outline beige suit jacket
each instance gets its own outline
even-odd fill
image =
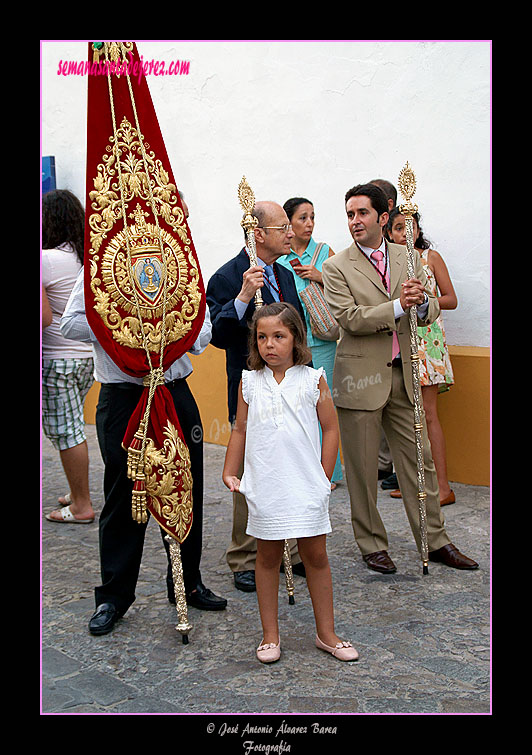
[[[388,242],[391,296],[387,292],[375,267],[354,242],[350,247],[329,258],[323,265],[322,271],[325,295],[331,309],[341,328],[341,333],[336,355],[333,379],[333,398],[336,406],[349,409],[376,410],[384,405],[390,395],[392,376],[392,351],[393,331],[397,331],[401,352],[404,381],[408,397],[413,401],[410,335],[408,313],[396,320],[394,316],[393,300],[400,297],[401,283],[408,279],[406,247]],[[440,311],[437,299],[427,289],[427,281],[419,255],[415,252],[415,276],[425,284],[429,305],[425,321],[418,318],[418,325],[426,326],[436,319]]]

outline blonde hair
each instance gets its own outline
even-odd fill
[[[312,353],[307,344],[305,324],[294,306],[286,302],[276,302],[264,305],[256,310],[250,323],[249,344],[249,355],[247,361],[247,365],[250,370],[260,370],[266,365],[259,352],[257,338],[257,328],[259,320],[265,317],[278,317],[283,325],[292,333],[294,339],[293,352],[294,365],[305,365],[312,361]]]

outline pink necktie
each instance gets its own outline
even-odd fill
[[[383,278],[384,278],[385,269],[384,256],[383,252],[379,250],[372,251],[371,257],[374,261],[377,268]],[[397,332],[393,330],[392,353],[392,361],[400,353],[400,349],[398,339]],[[390,289],[390,280],[389,269],[386,272],[386,285],[388,292]]]
[[[374,261],[377,268],[383,277],[385,271],[384,256],[383,252],[379,250],[376,250],[372,252],[371,256]]]

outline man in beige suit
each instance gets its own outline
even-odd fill
[[[387,438],[393,457],[407,515],[417,546],[421,551],[418,499],[416,451],[413,422],[413,397],[408,309],[416,304],[419,324],[427,326],[440,314],[438,300],[425,290],[426,279],[418,256],[414,279],[408,279],[406,248],[386,241],[382,234],[388,218],[388,204],[382,189],[372,184],[362,184],[348,191],[345,199],[348,224],[354,244],[325,261],[322,272],[326,299],[342,329],[336,356],[333,378],[333,398],[337,408],[355,538],[368,567],[381,573],[394,573],[396,568],[387,551],[388,545],[387,533],[377,508],[378,455],[382,428]],[[477,569],[479,564],[462,554],[451,542],[445,530],[439,500],[437,477],[425,428],[423,439],[429,559],[460,569]]]

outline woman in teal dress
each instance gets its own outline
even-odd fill
[[[286,201],[283,207],[291,224],[294,235],[292,242],[290,254],[279,258],[277,262],[292,271],[298,293],[304,289],[312,280],[322,284],[322,277],[321,270],[324,261],[334,253],[327,244],[323,244],[314,266],[310,265],[318,244],[312,237],[315,220],[314,206],[310,200],[297,196]],[[312,351],[313,365],[315,369],[323,367],[325,371],[327,383],[332,391],[332,379],[337,343],[322,340],[314,336],[311,331],[309,315],[303,302],[301,302],[305,316],[307,335],[307,341]],[[331,480],[331,487],[334,491],[338,481],[342,479],[342,469],[339,453]]]

